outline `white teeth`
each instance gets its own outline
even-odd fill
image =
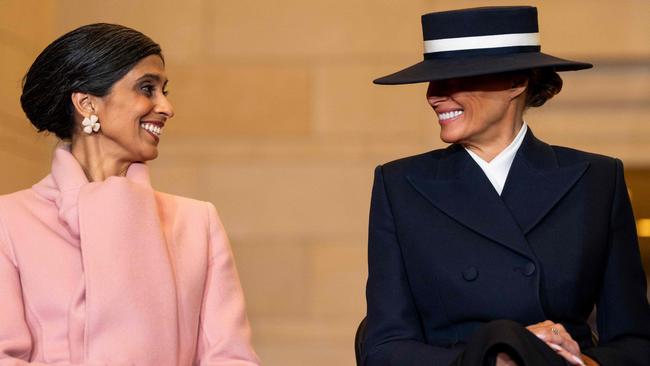
[[[159,126],[152,123],[142,123],[141,122],[140,127],[148,131],[153,133],[158,136],[160,136],[162,132],[162,127]]]
[[[463,114],[463,111],[461,110],[454,110],[456,111],[452,111],[438,114],[438,117],[440,121],[445,120],[457,117]]]

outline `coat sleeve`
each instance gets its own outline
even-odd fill
[[[383,167],[376,167],[370,209],[368,247],[368,260],[369,272],[366,290],[367,304],[367,325],[362,358],[365,366],[386,366],[397,365],[402,366],[449,365],[461,350],[431,346],[425,343],[417,309],[415,305],[404,263],[390,203],[383,177]]]
[[[251,333],[245,310],[244,298],[229,242],[223,226],[213,205],[208,202],[210,258],[200,319],[200,326],[197,356],[197,364],[213,366],[250,366],[259,365],[259,361],[251,345]]]
[[[600,296],[597,305],[597,324],[599,336],[599,345],[584,352],[604,366],[613,365],[650,365],[650,307],[648,303],[646,289],[646,279],[641,263],[635,223],[623,173],[623,166],[620,160],[616,160],[616,182],[610,220],[609,241],[609,249]]]
[[[32,349],[31,335],[25,320],[25,316],[19,275],[18,270],[10,249],[2,235],[0,235],[0,291],[2,298],[0,302],[0,365],[20,365],[26,361],[30,357]],[[0,225],[0,234],[2,229]]]

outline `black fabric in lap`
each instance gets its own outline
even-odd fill
[[[469,340],[464,351],[452,362],[450,366],[495,366],[497,355],[502,352],[507,354],[521,366],[569,366],[568,362],[542,341],[520,324],[509,320],[497,320],[480,327]]]

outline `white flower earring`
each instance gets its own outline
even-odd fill
[[[100,129],[100,124],[98,121],[98,117],[93,114],[88,117],[85,117],[82,122],[83,127],[83,131],[87,134],[90,135],[94,132],[98,132]]]

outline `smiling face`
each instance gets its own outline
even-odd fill
[[[103,97],[92,97],[92,104],[101,125],[101,129],[99,133],[93,136],[101,139],[106,152],[121,161],[148,161],[156,158],[158,154],[158,146],[164,125],[174,114],[173,109],[166,96],[166,89],[167,80],[162,59],[157,55],[151,55],[142,59],[122,78],[115,83],[108,94]]]
[[[519,77],[506,75],[486,75],[482,76],[452,79],[430,82],[427,94],[427,99],[437,115],[441,127],[440,138],[446,143],[458,143],[471,147],[482,147],[496,144],[506,146],[514,137],[522,120],[524,91],[527,83]]]

